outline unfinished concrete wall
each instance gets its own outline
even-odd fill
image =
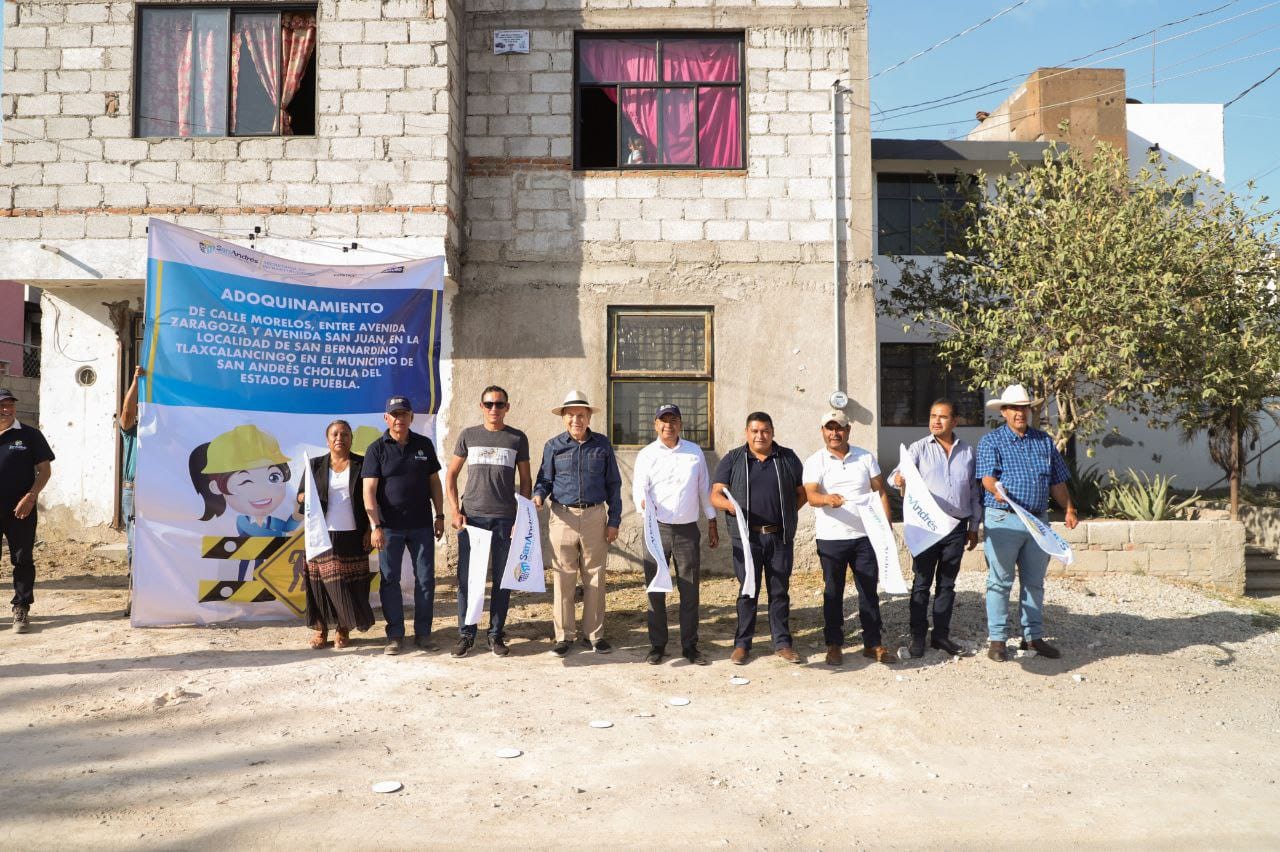
[[[457,254],[460,181],[461,142],[450,138],[450,119],[462,106],[461,10],[457,3],[428,0],[322,0],[318,5],[316,135],[249,138],[134,138],[135,5],[95,0],[27,0],[5,4],[4,91],[0,106],[7,118],[0,154],[0,255],[6,259],[6,277],[22,280],[83,278],[86,265],[103,278],[139,278],[145,266],[145,224],[150,215],[216,233],[246,234],[259,225],[267,236],[368,242],[370,246],[404,254]],[[260,248],[287,256],[347,261],[353,257],[308,243],[259,244]],[[67,255],[60,257],[39,250],[39,242],[55,242]]]
[[[469,3],[465,270],[452,303],[454,405],[448,421],[451,432],[477,420],[474,402],[485,385],[496,382],[512,391],[511,423],[529,433],[536,463],[542,444],[564,427],[549,411],[570,388],[580,388],[600,405],[607,403],[610,306],[709,306],[714,312],[713,467],[722,453],[741,442],[745,413],[762,408],[775,416],[778,441],[805,456],[820,446],[818,419],[836,385],[832,241],[831,82],[866,78],[865,2],[724,3],[656,9],[642,2],[473,1]],[[726,171],[573,170],[573,56],[575,32],[651,30],[745,33],[746,168]],[[857,82],[841,109],[842,355],[857,444],[875,447],[875,331],[870,279],[870,165],[866,84]],[[491,42],[494,29],[529,29],[531,53],[494,56]],[[620,546],[614,549],[618,565],[639,560],[638,522],[628,502]],[[811,545],[801,545],[798,567],[816,567]],[[620,453],[627,487],[635,452]],[[607,432],[607,411],[592,425]],[[727,567],[727,548],[715,560]]]
[[[1243,594],[1245,578],[1245,526],[1237,521],[1173,521],[1151,522],[1127,521],[1094,521],[1080,524],[1075,530],[1067,530],[1063,524],[1054,524],[1054,529],[1071,543],[1076,558],[1072,566],[1066,567],[1053,560],[1050,565],[1051,573],[1085,577],[1105,573],[1148,574],[1154,576],[1190,581],[1236,595]]]
[[[1061,141],[1072,147],[1091,150],[1097,142],[1105,142],[1121,152],[1127,151],[1125,74],[1123,69],[1067,68],[1041,68],[1034,72],[1008,99],[989,111],[990,115],[968,133],[968,140]],[[1064,134],[1058,126],[1065,121],[1070,124]]]

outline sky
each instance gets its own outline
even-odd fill
[[[872,135],[895,138],[958,138],[972,129],[977,109],[993,110],[1035,68],[1068,65],[1126,69],[1127,95],[1147,103],[1226,103],[1280,66],[1280,0],[1021,0],[869,0]],[[1269,197],[1266,208],[1280,208],[1280,77],[1279,73],[1232,105],[1225,112],[1226,185],[1233,193]],[[1014,79],[982,90],[986,94],[959,103],[932,105],[910,115],[894,108],[945,97],[1006,78]],[[996,19],[897,67],[898,63],[1015,5]],[[1139,35],[1137,39],[1080,62],[1068,61]],[[1159,26],[1154,38],[1155,86],[1152,90],[1153,35],[1145,34]],[[1192,15],[1197,17],[1171,26],[1160,26]],[[1254,177],[1257,188],[1250,192],[1245,181]]]

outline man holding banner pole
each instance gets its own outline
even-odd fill
[[[850,422],[842,411],[833,410],[822,416],[821,430],[825,446],[806,460],[803,472],[804,487],[809,505],[815,509],[815,530],[818,554],[824,577],[823,614],[827,665],[838,666],[843,664],[844,626],[844,595],[847,571],[852,570],[859,601],[859,612],[863,635],[863,655],[884,664],[896,663],[896,656],[882,643],[882,623],[877,589],[880,573],[877,554],[856,503],[874,494],[878,496],[886,519],[891,517],[888,498],[879,466],[872,453],[849,444]]]
[[[363,469],[365,507],[372,527],[371,544],[378,550],[381,579],[379,592],[388,640],[383,653],[397,656],[404,648],[405,626],[400,578],[404,553],[408,549],[414,572],[414,621],[415,645],[422,650],[434,649],[430,640],[435,592],[434,543],[442,537],[444,516],[439,462],[432,440],[409,429],[415,416],[407,396],[390,396],[384,417],[388,430],[367,448]]]
[[[488,644],[495,656],[504,657],[510,654],[503,635],[512,590],[501,588],[502,573],[506,565],[516,516],[516,475],[519,474],[519,494],[528,499],[532,489],[528,438],[523,432],[505,424],[505,417],[510,408],[509,397],[505,389],[492,384],[482,392],[481,404],[482,424],[465,429],[460,433],[446,476],[446,492],[453,514],[452,526],[458,533],[458,581],[459,641],[451,655],[456,658],[465,657],[476,640],[477,624],[467,624],[468,587],[471,550],[471,530],[477,529],[490,531],[490,570],[486,572],[492,579]],[[465,493],[459,497],[458,480],[464,464],[468,467]],[[483,602],[483,588],[478,593]],[[483,586],[483,574],[478,582]]]
[[[1015,383],[986,405],[988,410],[999,410],[1006,423],[984,436],[979,444],[975,470],[986,492],[984,499],[985,551],[989,569],[986,600],[989,642],[988,658],[1001,663],[1008,660],[1008,602],[1016,566],[1019,576],[1023,649],[1032,648],[1041,656],[1058,659],[1060,651],[1043,639],[1043,587],[1049,556],[1030,527],[1019,515],[1011,500],[1044,525],[1049,495],[1065,509],[1065,527],[1073,530],[1079,522],[1066,486],[1070,472],[1049,435],[1029,426],[1030,411],[1042,401],[1031,399],[1024,386]]]
[[[715,549],[719,541],[714,509],[710,501],[710,478],[703,453],[697,444],[681,438],[682,419],[680,409],[675,404],[663,404],[656,410],[654,426],[658,438],[638,453],[633,470],[633,500],[638,514],[652,513],[656,519],[664,555],[673,566],[680,597],[680,624],[682,655],[694,665],[707,665],[710,661],[697,649],[700,569],[700,540],[699,515],[704,514],[708,520],[709,547]],[[648,595],[647,627],[651,647],[645,661],[656,666],[664,658],[668,635],[666,593],[650,591]],[[656,558],[646,553],[644,563],[646,583],[652,583],[659,569]]]
[[[949,631],[955,595],[955,586],[964,550],[973,550],[978,542],[982,494],[975,472],[976,457],[974,447],[954,435],[955,403],[948,399],[938,399],[931,405],[929,416],[929,435],[913,443],[891,479],[895,487],[906,496],[907,484],[901,470],[906,463],[913,465],[922,486],[948,521],[958,522],[938,540],[913,557],[913,581],[910,600],[910,657],[923,657],[929,622],[929,597],[936,578],[931,646],[954,656],[962,654],[961,647],[950,639]],[[912,524],[915,515],[904,508],[904,529]]]
[[[731,661],[735,666],[747,663],[756,627],[761,574],[769,593],[768,618],[775,654],[786,662],[800,664],[803,660],[794,649],[789,626],[790,606],[789,585],[794,555],[793,551],[799,509],[805,502],[801,463],[795,452],[774,442],[773,420],[766,412],[758,411],[747,415],[744,445],[729,451],[721,460],[714,475],[711,503],[736,519],[728,524],[733,548],[734,571],[741,585],[737,603],[737,624]],[[736,517],[735,506],[747,514],[745,521]]]

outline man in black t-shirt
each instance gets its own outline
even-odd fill
[[[13,569],[14,596],[12,600],[13,632],[26,633],[29,629],[29,610],[34,601],[35,571],[33,553],[37,523],[37,496],[51,478],[51,465],[54,455],[41,432],[36,428],[22,424],[16,418],[16,398],[8,389],[0,388],[0,537],[7,541]]]
[[[415,646],[428,651],[434,648],[430,640],[434,600],[434,542],[443,536],[443,496],[439,473],[441,467],[432,440],[410,430],[414,415],[408,398],[394,395],[387,402],[384,418],[389,429],[366,450],[363,468],[364,501],[372,529],[371,542],[379,551],[381,582],[379,591],[388,640],[383,653],[397,655],[403,650],[405,630],[400,578],[404,553],[407,547],[414,567],[414,618]]]

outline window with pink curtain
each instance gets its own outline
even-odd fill
[[[230,7],[190,6],[183,8],[140,8],[136,134],[143,136],[288,135],[297,132],[314,134],[316,17],[314,11],[291,11]]]
[[[578,43],[578,121],[575,128],[579,167],[688,167],[714,169],[742,168],[742,36],[613,38],[580,35]]]

